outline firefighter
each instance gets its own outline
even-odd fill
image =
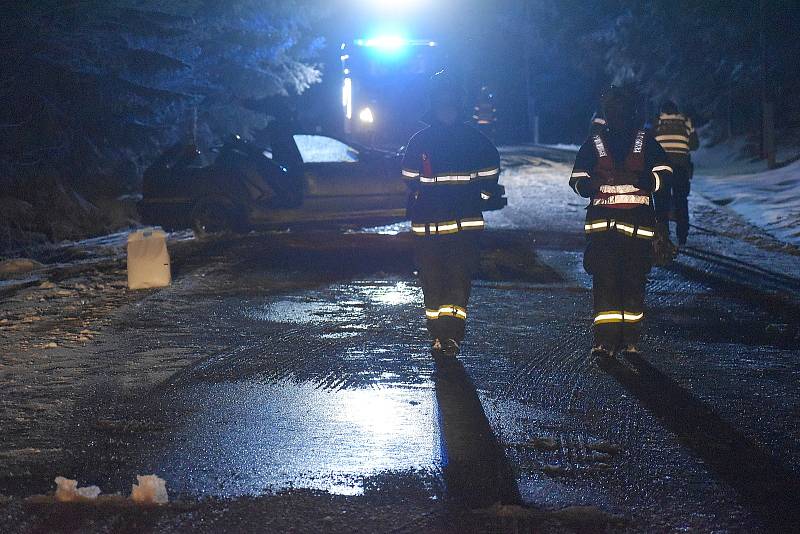
[[[584,268],[593,277],[594,337],[592,355],[606,358],[616,352],[637,354],[641,327],[643,319],[646,278],[652,266],[652,241],[656,233],[657,219],[664,218],[663,197],[657,196],[658,205],[654,207],[654,198],[671,175],[672,171],[664,151],[652,135],[642,128],[638,110],[639,96],[632,86],[613,86],[603,95],[602,106],[607,128],[589,137],[579,150],[569,183],[576,193],[590,200],[584,226],[588,244],[584,256]]]
[[[696,150],[699,146],[698,137],[690,119],[679,112],[676,104],[672,101],[665,101],[661,107],[655,130],[656,138],[666,152],[673,170],[672,180],[667,184],[667,190],[676,223],[676,233],[679,246],[684,246],[687,241],[689,226],[688,198],[693,170],[690,151]]]
[[[473,114],[472,118],[474,123],[481,132],[494,142],[496,130],[497,115],[497,111],[494,104],[494,95],[487,86],[482,86],[480,92],[479,97],[473,109]]]
[[[503,187],[498,185],[499,171],[499,153],[489,139],[463,120],[464,93],[460,85],[448,72],[441,71],[430,79],[430,110],[426,119],[429,125],[414,135],[408,143],[402,166],[402,173],[409,187],[408,216],[411,220],[416,262],[424,295],[426,320],[434,355],[457,356],[464,335],[472,278],[479,261],[479,238],[484,227],[483,210],[488,208]]]

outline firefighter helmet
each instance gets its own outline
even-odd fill
[[[613,129],[632,129],[640,127],[640,110],[641,96],[637,88],[631,83],[619,85],[612,85],[604,92],[601,98],[603,110],[603,114],[607,121],[608,126]]]
[[[678,106],[674,101],[670,100],[666,100],[661,104],[660,109],[660,113],[673,114],[678,114]]]
[[[444,68],[430,78],[429,89],[429,97],[432,105],[444,101],[454,103],[460,107],[463,106],[465,99],[463,85],[458,77]]]

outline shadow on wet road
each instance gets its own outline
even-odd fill
[[[476,388],[460,361],[439,356],[436,360],[436,370],[433,376],[438,407],[442,453],[443,473],[449,497],[471,509],[488,507],[496,503],[511,504],[521,504],[521,498],[513,472],[503,450],[491,428],[477,394]]]
[[[598,366],[613,377],[669,430],[674,433],[682,445],[690,449],[741,496],[744,505],[753,510],[772,532],[797,532],[800,527],[800,497],[797,492],[800,479],[765,449],[742,433],[718,415],[706,404],[639,356],[632,356],[622,360],[610,360],[598,361]]]

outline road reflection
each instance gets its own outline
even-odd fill
[[[198,385],[173,400],[178,410],[191,409],[193,413],[176,430],[164,449],[157,453],[159,471],[176,492],[197,493],[218,496],[257,495],[265,491],[296,487],[317,489],[339,494],[362,494],[364,478],[387,472],[413,471],[437,472],[440,460],[433,391],[429,388],[386,388],[382,389],[322,390],[309,383],[286,382],[269,384],[249,382]]]

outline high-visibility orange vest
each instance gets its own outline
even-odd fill
[[[593,173],[603,178],[604,183],[592,198],[592,205],[618,209],[631,209],[643,205],[650,205],[650,194],[640,189],[635,185],[643,174],[645,164],[644,157],[644,148],[645,130],[638,130],[630,151],[621,165],[614,161],[606,148],[601,135],[592,136],[597,156],[597,161],[594,168]]]

